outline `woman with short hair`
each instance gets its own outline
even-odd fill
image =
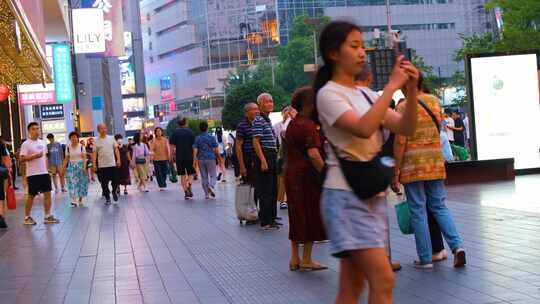
[[[76,132],[71,132],[68,137],[71,142],[66,146],[65,157],[63,167],[63,171],[66,172],[67,184],[69,195],[71,199],[71,206],[74,207],[83,207],[83,198],[88,195],[88,181],[89,183],[86,158],[86,152],[84,146],[79,141],[80,135]]]

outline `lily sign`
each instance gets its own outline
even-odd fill
[[[105,32],[104,27],[104,13],[102,9],[96,8],[86,8],[82,9],[76,9],[72,10],[73,28],[73,36],[74,51],[76,54],[91,53],[100,53],[105,52],[106,48]]]

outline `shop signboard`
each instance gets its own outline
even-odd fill
[[[52,82],[44,86],[41,84],[19,85],[17,87],[17,97],[19,105],[28,105],[45,104],[52,103],[56,102],[56,97],[55,86]]]
[[[64,111],[64,105],[62,104],[48,104],[46,105],[41,105],[40,108],[40,115],[42,120],[48,120],[63,119],[65,114]]]
[[[54,74],[56,97],[56,101],[62,103],[71,102],[73,99],[72,69],[71,62],[70,45],[63,43],[53,45],[53,58]]]
[[[96,8],[85,8],[81,9],[72,9],[73,31],[74,52],[77,54],[81,54],[102,53],[106,51],[104,24],[104,17],[103,10]]]
[[[81,8],[94,8],[102,10],[104,18],[103,25],[105,37],[105,51],[99,54],[105,57],[118,57],[124,55],[124,35],[122,9],[122,0],[81,0]]]

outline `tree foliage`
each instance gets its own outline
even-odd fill
[[[492,33],[488,33],[481,35],[474,35],[470,37],[462,36],[463,47],[456,52],[455,56],[455,60],[459,62],[465,59],[467,54],[499,52],[513,51],[536,50],[540,50],[540,1],[536,0],[490,0],[486,6],[486,9],[491,10],[498,8],[502,9],[504,23],[503,30],[499,38]]]
[[[266,92],[273,96],[274,104],[274,109],[278,111],[289,103],[288,96],[279,86],[273,86],[270,82],[259,80],[251,80],[234,88],[227,94],[224,108],[222,112],[222,121],[223,125],[226,129],[230,129],[241,121],[243,117],[243,109],[245,105],[250,102],[256,102],[257,97],[261,94]]]
[[[330,22],[330,17],[324,17],[318,18],[321,24],[317,25],[310,25],[306,23],[310,17],[307,15],[301,15],[294,19],[288,43],[280,48],[278,52],[277,82],[285,91],[291,94],[300,87],[307,85],[311,83],[311,76],[304,72],[304,64],[315,64],[315,57],[316,39],[314,39],[314,34],[318,33],[324,26]]]

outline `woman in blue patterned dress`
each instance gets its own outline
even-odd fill
[[[88,195],[88,178],[86,156],[86,152],[83,146],[79,142],[80,135],[76,132],[71,132],[69,135],[70,143],[66,148],[64,164],[64,170],[66,174],[68,190],[71,200],[71,206],[76,208],[77,204],[81,207],[83,206],[82,199]]]

